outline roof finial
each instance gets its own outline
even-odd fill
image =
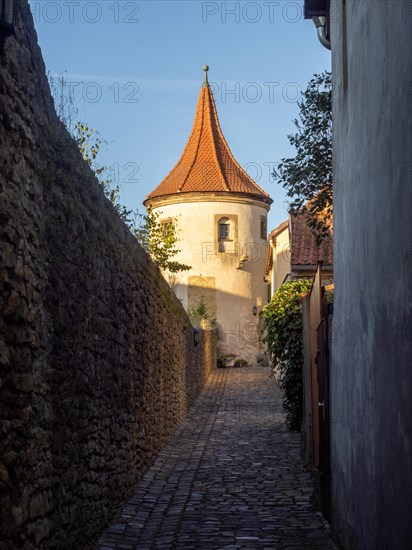
[[[209,69],[209,67],[208,65],[204,65],[203,67],[204,75],[204,79],[203,86],[208,87],[209,83],[208,82],[208,78],[207,73]]]

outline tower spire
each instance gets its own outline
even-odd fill
[[[204,79],[199,95],[193,128],[180,159],[176,165],[161,183],[146,197],[145,204],[149,201],[178,193],[235,193],[248,196],[268,204],[272,202],[268,194],[256,184],[234,158],[220,128],[216,107],[212,91],[208,81],[208,65],[203,65]]]
[[[207,75],[209,68],[208,64],[203,66],[204,75],[204,79],[203,86],[205,87],[209,87],[208,77]]]

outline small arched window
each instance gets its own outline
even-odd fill
[[[224,217],[219,220],[219,239],[221,239],[226,240],[230,238],[230,223],[228,218]]]
[[[224,242],[231,240],[231,231],[230,222],[227,217],[219,218],[218,225],[218,234],[219,248],[219,252],[225,252],[226,247]]]
[[[261,216],[260,219],[260,238],[266,241],[267,237],[267,220],[266,216]]]
[[[161,219],[160,222],[160,227],[163,239],[164,238],[165,238],[173,231],[174,227],[174,221],[171,217],[166,219]]]

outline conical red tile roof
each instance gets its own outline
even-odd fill
[[[182,155],[177,164],[154,191],[147,196],[145,202],[154,199],[178,193],[209,192],[224,192],[250,195],[254,198],[270,204],[272,201],[267,193],[256,184],[237,162],[233,156],[221,130],[212,92],[205,76],[205,81],[201,89],[197,105],[193,128]]]

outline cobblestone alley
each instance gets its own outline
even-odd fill
[[[137,486],[134,496],[125,505],[101,539],[98,546],[99,550],[120,549],[146,550],[237,549],[335,549],[328,526],[320,514],[312,511],[313,484],[309,472],[303,468],[299,450],[300,436],[286,429],[282,412],[281,393],[268,368],[241,368],[237,369],[219,369],[212,374],[206,387],[186,418],[161,452],[152,467]]]

